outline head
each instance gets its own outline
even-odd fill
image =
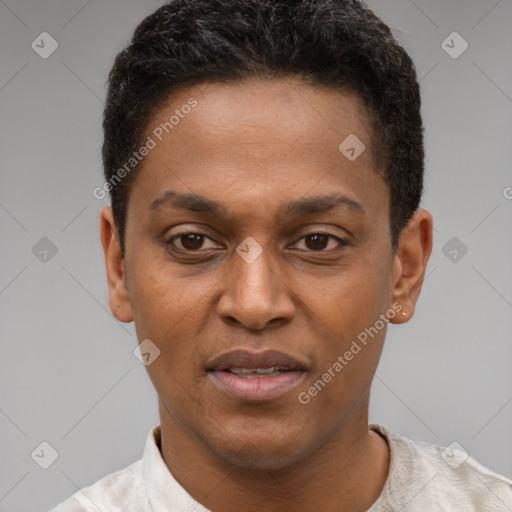
[[[419,89],[412,61],[394,39],[388,27],[358,0],[173,0],[138,25],[129,46],[118,55],[110,75],[104,122],[103,161],[113,207],[102,211],[101,224],[113,313],[122,321],[134,321],[139,341],[149,339],[161,353],[147,369],[160,397],[161,421],[194,435],[210,452],[242,466],[253,446],[265,446],[258,463],[267,468],[293,463],[313,452],[344,425],[366,421],[369,391],[389,322],[402,323],[411,317],[420,291],[432,243],[432,222],[429,213],[418,209],[422,192],[424,155]],[[274,395],[234,393],[230,366],[256,363],[250,358],[266,353],[257,364],[275,366],[284,387]]]

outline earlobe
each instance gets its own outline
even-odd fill
[[[126,283],[125,261],[122,253],[112,209],[109,207],[104,207],[100,213],[100,230],[101,240],[104,252],[107,277],[109,292],[109,302],[110,308],[114,316],[120,321],[125,322],[129,322],[133,321],[133,315],[129,299]]]
[[[391,321],[397,324],[406,322],[413,316],[416,303],[420,294],[428,262],[432,251],[433,231],[433,222],[431,214],[426,210],[418,210],[413,215],[406,226],[402,231],[396,255],[394,259],[393,276],[393,303],[399,303],[402,307],[400,313]]]

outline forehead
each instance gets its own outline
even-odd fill
[[[303,196],[309,191],[316,193],[334,192],[340,184],[349,198],[364,192],[371,199],[374,184],[382,185],[373,149],[372,117],[356,93],[311,85],[295,79],[264,80],[251,79],[240,82],[223,84],[207,83],[183,89],[171,95],[148,122],[145,137],[150,137],[156,145],[143,160],[132,188],[134,199],[152,202],[167,189],[204,195],[220,202],[238,197],[248,206],[256,204],[264,196],[275,203],[279,198]]]
[[[373,114],[365,107],[359,95],[349,89],[343,90],[317,85],[310,85],[296,78],[266,80],[259,77],[236,82],[223,83],[207,83],[183,89],[171,95],[153,116],[146,129],[148,136],[163,125],[163,137],[169,142],[173,135],[178,136],[184,125],[195,129],[202,140],[193,140],[207,144],[231,143],[230,137],[240,144],[242,135],[250,135],[246,144],[256,144],[260,141],[275,144],[292,142],[330,146],[335,150],[348,135],[356,135],[369,148],[368,157],[372,152]],[[181,115],[172,119],[172,130],[165,131],[165,125],[173,112]],[[192,110],[187,107],[192,98],[198,103]],[[222,130],[223,142],[217,137]]]

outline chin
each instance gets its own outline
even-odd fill
[[[269,452],[268,448],[263,449],[251,444],[234,453],[232,452],[219,454],[230,464],[246,470],[255,471],[278,471],[288,468],[300,460],[296,453],[286,453],[285,450]]]
[[[299,446],[295,440],[301,438],[294,435],[291,432],[287,435],[265,435],[261,432],[257,434],[252,435],[246,431],[245,433],[236,434],[218,441],[211,448],[223,459],[230,464],[248,470],[259,470],[263,471],[280,470],[287,468],[300,461],[304,456],[304,449]]]

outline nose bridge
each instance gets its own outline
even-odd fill
[[[252,329],[258,329],[263,327],[269,322],[276,319],[289,319],[293,313],[293,304],[273,262],[271,252],[250,241],[245,245],[241,243],[234,258],[233,266],[226,282],[224,294],[219,303],[219,314],[225,318],[230,317]]]
[[[277,285],[276,281],[277,277],[272,270],[272,264],[270,251],[257,248],[249,244],[249,249],[246,255],[251,257],[240,256],[239,251],[245,250],[243,246],[238,248],[237,255],[233,268],[234,278],[234,291],[244,299],[244,302],[247,306],[253,300],[263,305],[268,301],[272,299],[276,292]]]

